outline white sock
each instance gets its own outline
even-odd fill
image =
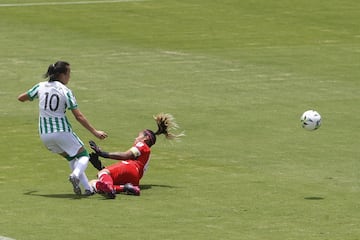
[[[75,164],[77,159],[76,158],[74,159],[70,161],[69,160],[69,164],[71,171],[74,171],[75,167]]]
[[[90,188],[91,186],[91,191],[93,191],[97,192],[96,183],[99,181],[96,179],[92,179],[94,180],[90,180],[89,182]]]
[[[89,184],[88,179],[85,173],[85,171],[87,167],[89,159],[87,156],[83,156],[79,158],[76,158],[73,160],[69,162],[70,168],[73,170],[72,173],[74,175],[78,178],[81,184],[83,185],[84,189],[92,191],[92,189],[90,185]]]
[[[85,172],[81,174],[80,174],[79,178],[80,182],[83,186],[85,190],[88,190],[93,191],[88,181],[88,179],[85,173]]]
[[[72,174],[73,174],[78,178],[80,179],[80,175],[84,173],[87,167],[89,159],[87,156],[82,156],[82,157],[74,159],[75,161],[73,165],[73,170]]]

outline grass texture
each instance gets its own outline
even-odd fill
[[[155,0],[93,3],[67,0],[67,4],[21,5],[24,1],[0,0],[1,145],[0,176],[0,235],[20,240],[170,239],[316,240],[325,239],[353,240],[360,238],[360,186],[359,139],[360,61],[359,2],[355,0],[344,1],[236,0]],[[160,138],[154,147],[150,167],[141,182],[142,195],[138,197],[120,195],[116,200],[105,200],[98,195],[87,198],[75,198],[67,178],[70,171],[66,161],[44,149],[37,133],[37,102],[21,103],[16,100],[17,95],[39,82],[48,65],[59,59],[69,61],[73,70],[69,86],[77,98],[80,109],[97,128],[108,132],[109,138],[98,143],[106,151],[123,151],[128,149],[139,131],[145,128],[156,129],[151,115],[161,112],[171,112],[187,135],[181,143],[171,144]],[[307,109],[315,109],[323,116],[323,126],[312,133],[301,129],[299,117]],[[76,133],[86,142],[93,137],[68,114]],[[96,170],[89,165],[87,172],[89,178],[95,178]],[[4,6],[11,2],[17,6]]]

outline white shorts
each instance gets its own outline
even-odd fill
[[[83,143],[74,132],[55,132],[55,133],[41,134],[40,137],[45,146],[46,146],[51,152],[59,154],[65,152],[71,157],[76,156],[76,155],[81,147],[83,147]]]

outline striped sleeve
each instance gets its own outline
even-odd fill
[[[76,109],[78,107],[76,99],[74,95],[72,94],[71,90],[70,90],[66,92],[67,106],[69,110]]]
[[[38,97],[39,83],[37,84],[30,89],[28,90],[27,94],[30,100],[31,101]]]

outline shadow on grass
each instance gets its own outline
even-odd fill
[[[72,193],[72,194],[40,194],[36,192],[39,192],[35,190],[33,191],[29,191],[24,193],[24,195],[35,196],[43,197],[54,198],[61,198],[66,199],[64,198],[71,199],[76,199],[87,198],[90,196],[80,195],[76,195]]]
[[[304,197],[305,200],[324,200],[324,198],[322,197],[315,196],[311,196],[309,197]]]
[[[158,188],[174,188],[173,186],[167,185],[150,184],[143,184],[145,185],[140,184],[140,189],[143,190],[147,190],[153,188],[153,187]]]
[[[76,195],[72,193],[58,194],[39,194],[37,190],[32,190],[34,191],[29,191],[24,193],[24,195],[33,196],[43,197],[52,198],[72,199],[79,199],[91,197],[92,196],[80,195]],[[140,185],[140,187],[141,191],[146,190],[148,190],[154,187],[157,188],[174,188],[173,186],[167,185],[149,184],[143,184],[145,185]]]

